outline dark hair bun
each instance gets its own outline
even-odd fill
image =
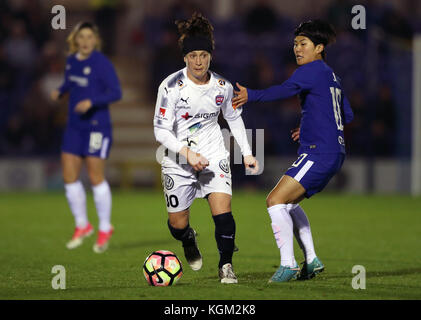
[[[179,40],[179,44],[182,49],[183,45],[184,38],[193,37],[199,37],[206,38],[210,40],[212,44],[212,48],[214,48],[214,44],[213,31],[214,29],[210,22],[200,13],[195,12],[190,19],[186,20],[177,20],[175,23],[181,36],[180,36]]]

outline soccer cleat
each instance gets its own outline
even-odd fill
[[[84,228],[76,227],[73,235],[71,240],[65,246],[69,249],[73,249],[78,247],[83,243],[83,239],[93,234],[94,230],[91,224],[89,222]]]
[[[238,283],[237,277],[234,274],[232,265],[229,263],[225,263],[219,270],[219,274],[220,282],[223,283],[229,284]]]
[[[274,274],[269,281],[269,283],[274,282],[286,282],[292,279],[296,279],[300,271],[298,264],[297,263],[295,267],[280,266]]]
[[[324,271],[324,266],[322,262],[316,257],[312,261],[309,265],[305,262],[304,261],[303,266],[299,276],[298,275],[298,280],[307,280],[311,279],[323,271]]]
[[[111,229],[107,232],[99,231],[97,240],[94,246],[93,247],[93,251],[96,253],[102,253],[107,250],[109,243],[109,241],[114,230],[114,229],[112,226]]]
[[[184,244],[183,245],[185,257],[188,263],[194,272],[195,271],[200,270],[202,266],[202,257],[197,245],[196,236],[197,233],[194,229],[190,228],[188,232],[189,232],[188,239],[189,244],[188,245]]]

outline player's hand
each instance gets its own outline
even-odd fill
[[[254,175],[255,174],[259,171],[259,164],[257,160],[254,156],[250,155],[244,157],[244,164],[246,168],[250,173]]]
[[[298,128],[300,127],[296,128],[292,130],[291,131],[291,137],[293,141],[298,141],[300,136],[300,128]]]
[[[86,99],[81,101],[76,105],[75,110],[76,113],[84,114],[85,113],[92,107],[92,103],[90,99]]]
[[[56,101],[58,101],[60,96],[60,91],[56,89],[57,90],[53,90],[50,95],[51,100]]]
[[[232,104],[234,109],[240,107],[246,103],[247,103],[248,99],[248,95],[247,88],[242,86],[237,82],[236,85],[238,87],[239,91],[235,91],[234,89],[234,96],[232,100]]]
[[[188,164],[192,166],[195,171],[201,171],[206,167],[210,164],[209,163],[207,159],[198,153],[191,151],[187,146],[183,146],[179,153],[187,159]]]
[[[207,159],[200,154],[195,152],[189,151],[187,160],[190,165],[192,166],[195,171],[201,171],[206,167],[210,164],[209,163]]]

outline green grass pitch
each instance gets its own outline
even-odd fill
[[[203,257],[204,265],[200,271],[194,273],[186,263],[181,245],[171,237],[166,225],[167,216],[162,192],[140,191],[134,192],[113,192],[113,221],[115,232],[108,251],[100,255],[91,251],[96,236],[86,239],[82,247],[70,251],[65,248],[65,244],[73,232],[73,220],[63,193],[0,193],[0,266],[0,299],[172,299],[232,299],[241,300],[318,299],[421,299],[421,198],[412,198],[408,196],[364,196],[323,193],[303,202],[302,205],[310,219],[317,254],[324,263],[326,271],[310,281],[294,281],[278,284],[266,283],[279,265],[279,252],[274,241],[269,218],[265,206],[265,193],[234,192],[232,205],[237,227],[236,242],[240,250],[234,254],[234,268],[239,280],[238,285],[221,285],[217,276],[218,255],[214,238],[214,226],[206,200],[196,200],[191,209],[191,224],[199,233],[198,241]],[[141,271],[144,259],[150,252],[161,249],[171,250],[177,254],[183,263],[184,275],[175,286],[162,288],[148,286]],[[356,290],[351,287],[353,265],[363,265],[366,270],[366,290]],[[66,290],[52,290],[51,282],[54,276],[51,269],[56,265],[63,265],[66,270]],[[97,219],[91,195],[88,195],[88,212],[91,221],[97,228]],[[296,260],[302,262],[303,256],[295,241]]]

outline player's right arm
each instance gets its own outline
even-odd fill
[[[69,91],[70,87],[70,82],[68,78],[69,73],[68,69],[69,70],[68,66],[70,65],[70,61],[69,63],[70,58],[67,58],[66,63],[66,68],[64,76],[64,80],[62,84],[59,88],[52,91],[50,95],[50,96],[53,101],[57,101],[60,97],[68,91]]]
[[[179,153],[186,158],[188,163],[197,171],[201,171],[209,164],[207,159],[197,153],[192,151],[180,141],[176,137],[173,130],[173,127],[175,119],[175,101],[174,97],[175,93],[173,92],[174,88],[167,88],[165,81],[159,86],[155,110],[154,121],[154,132],[156,140],[163,145],[169,150],[175,153]]]

